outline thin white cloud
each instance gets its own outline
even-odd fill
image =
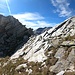
[[[29,13],[17,14],[13,14],[13,15],[16,19],[20,19],[19,20],[22,24],[27,26],[28,28],[32,27],[30,28],[36,29],[40,27],[49,27],[55,25],[55,23],[49,23],[45,21],[45,17],[42,16],[38,13],[33,13],[27,12]]]
[[[0,5],[0,14],[3,14],[4,16],[5,12],[6,10],[7,12],[7,7],[5,5],[1,4]]]
[[[11,11],[8,3],[11,1],[7,0],[0,0],[0,13],[6,14],[7,12],[10,16],[11,12]]]
[[[70,3],[66,0],[51,0],[52,3],[54,7],[56,7],[55,13],[56,12],[58,12],[60,17],[67,17],[71,16],[72,12],[70,8],[69,7]]]
[[[7,1],[5,0],[0,0],[1,3],[5,3]],[[6,0],[9,2],[11,0]]]
[[[6,2],[7,7],[9,12],[9,15],[11,15],[11,12],[9,4],[9,0],[5,0]]]
[[[7,8],[6,5],[5,5],[1,3],[0,4],[0,11],[2,11],[6,9]]]
[[[21,20],[20,22],[24,25],[25,25],[29,28],[37,29],[38,28],[48,27],[52,27],[52,26],[57,24],[54,23],[49,23],[45,21],[39,21],[41,20],[37,21],[31,21],[33,22],[28,21],[25,21]]]
[[[0,8],[3,8],[1,9],[6,8],[6,6],[2,4],[0,4]]]
[[[2,15],[4,15],[4,13],[0,13]]]
[[[27,12],[29,13],[18,14],[12,15],[18,19],[31,20],[39,20],[44,19],[44,17],[37,13],[31,13]]]

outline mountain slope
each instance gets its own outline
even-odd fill
[[[30,37],[30,38],[27,42],[27,43],[21,46],[23,48],[18,49],[18,47],[16,47],[16,51],[17,50],[11,57],[1,58],[0,59],[0,73],[1,75],[5,74],[10,75],[75,75],[75,17],[72,17],[68,19],[58,25],[56,25],[56,26],[41,34],[36,36],[35,35]]]
[[[29,51],[31,53],[30,51],[32,51],[33,54],[41,50],[40,50],[42,47],[44,47],[43,50],[44,51],[44,49],[46,50],[49,47],[53,44],[51,43],[53,41],[54,38],[60,38],[61,37],[61,38],[64,38],[67,37],[68,35],[74,36],[75,32],[74,32],[75,30],[74,30],[74,25],[75,25],[74,23],[74,20],[75,18],[71,18],[67,20],[62,23],[52,28],[53,28],[37,36],[34,36],[30,38],[30,40],[23,47],[25,47],[24,49],[22,49],[23,50],[23,53],[25,51],[26,54],[27,55]],[[55,42],[58,43],[58,42]],[[44,45],[42,46],[42,45]],[[59,39],[58,40],[59,40]],[[54,43],[55,44],[55,43]],[[26,48],[26,49],[25,48]],[[24,49],[25,49],[25,50]],[[21,51],[21,50],[20,50]],[[16,57],[15,57],[16,58]]]
[[[70,18],[66,20],[60,24],[41,34],[40,35],[31,37],[29,41],[21,48],[23,49],[18,50],[15,54],[11,56],[10,60],[11,60],[21,57],[25,59],[26,61],[27,59],[29,63],[30,62],[32,61],[36,63],[39,62],[39,63],[42,62],[42,65],[44,63],[43,69],[45,65],[45,68],[46,66],[49,72],[48,74],[53,75],[57,75],[55,74],[59,75],[63,74],[67,75],[68,72],[73,72],[71,73],[75,72],[75,17],[71,17],[73,18]],[[54,73],[51,73],[52,72]]]

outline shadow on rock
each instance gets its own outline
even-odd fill
[[[29,28],[26,28],[25,25],[23,25],[16,19],[12,16],[6,16],[0,15],[0,57],[3,57],[10,56],[23,46],[28,40],[31,35],[33,35],[33,29]]]

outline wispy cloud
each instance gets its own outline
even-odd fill
[[[0,14],[3,14],[4,15],[7,8],[5,5],[1,4],[0,5]]]
[[[9,5],[9,0],[0,0],[0,13],[4,14],[8,13],[10,16],[11,12]]]
[[[9,0],[5,0],[6,2],[7,7],[10,15],[11,15],[11,12],[10,7],[8,3],[9,3]]]
[[[20,19],[29,20],[40,20],[44,19],[44,17],[37,13],[32,13],[26,12],[28,13],[18,14],[12,15],[15,17]]]
[[[1,3],[5,3],[5,0],[0,0]],[[9,2],[11,0],[6,0]]]
[[[45,17],[44,17],[38,13],[33,13],[27,12],[29,13],[17,14],[13,14],[13,15],[16,19],[20,19],[19,20],[22,24],[27,26],[28,28],[31,27],[34,29],[36,29],[40,27],[47,27],[55,25],[55,23],[49,23],[45,21]]]
[[[58,12],[60,17],[67,17],[71,16],[72,12],[70,8],[69,7],[70,3],[66,0],[51,0],[51,1],[53,5],[56,9],[55,12]]]
[[[0,11],[5,9],[6,7],[7,9],[6,5],[5,5],[1,3],[0,3]]]

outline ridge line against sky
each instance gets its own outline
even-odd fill
[[[40,27],[47,27],[54,26],[59,23],[63,21],[67,18],[73,16],[75,11],[74,10],[73,5],[74,5],[73,3],[75,2],[74,0],[70,1],[72,0],[20,0],[22,1],[16,0],[0,0],[0,13],[4,15],[11,15],[18,19],[19,19],[19,20],[22,24],[27,26],[28,28],[31,27],[34,29],[36,29]]]
[[[44,17],[38,13],[34,13],[26,12],[27,13],[19,14],[13,14],[13,15],[17,20],[18,18],[20,22],[24,25],[28,25],[29,29],[31,27],[33,27],[33,29],[36,29],[40,27],[42,28],[43,27],[48,27],[54,25],[56,25],[56,23],[47,23],[49,22],[45,21],[45,17]],[[38,27],[38,25],[39,25],[39,26]]]

